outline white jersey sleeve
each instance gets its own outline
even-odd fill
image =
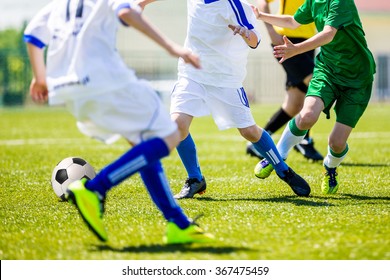
[[[54,1],[52,1],[37,13],[37,14],[29,23],[26,28],[24,32],[24,38],[25,42],[28,42],[37,46],[38,47],[43,48],[49,44],[50,36],[50,32],[47,23],[50,15],[54,6]]]

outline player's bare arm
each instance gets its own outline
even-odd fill
[[[255,32],[244,27],[239,25],[235,25],[229,24],[228,27],[233,31],[233,35],[239,34],[244,40],[247,44],[249,46],[252,48],[256,48],[257,47],[259,43],[259,39]]]
[[[30,94],[33,101],[39,103],[43,103],[47,102],[48,96],[48,91],[46,81],[46,68],[44,60],[44,49],[39,48],[32,44],[28,43],[27,45],[27,49],[31,64],[33,73],[33,78],[30,85]]]
[[[294,29],[298,28],[301,24],[300,24],[296,21],[295,20],[293,16],[289,15],[276,15],[260,11],[258,8],[252,5],[252,9],[255,14],[256,18],[265,22],[269,24],[278,26],[286,28]]]
[[[283,37],[284,43],[283,45],[279,45],[274,47],[274,55],[276,58],[280,58],[279,63],[283,63],[287,59],[299,54],[315,49],[319,47],[327,44],[331,42],[338,30],[332,26],[326,25],[323,30],[312,37],[300,43],[294,44],[285,36]]]
[[[281,45],[285,42],[283,40],[283,36],[277,33],[272,25],[268,23],[264,22],[266,28],[271,40],[271,43],[274,45]],[[257,0],[258,7],[259,11],[270,14],[271,12],[268,2],[264,0]]]
[[[186,63],[190,63],[196,68],[200,68],[200,64],[199,57],[188,50],[183,48],[166,37],[143,16],[139,10],[128,8],[124,8],[119,11],[118,16],[128,25],[133,27],[154,41],[166,50],[173,56],[177,57],[181,57]]]

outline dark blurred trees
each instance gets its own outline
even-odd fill
[[[23,33],[24,27],[19,30],[15,29],[8,29],[0,31],[0,105],[6,106],[21,105],[23,104],[28,91],[31,74],[30,67],[27,55],[25,44],[23,41]]]

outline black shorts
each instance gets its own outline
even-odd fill
[[[313,73],[314,65],[314,58],[315,54],[314,50],[312,50],[307,52],[297,55],[288,59],[282,63],[282,65],[287,75],[286,88],[293,87],[297,87],[301,88],[304,80],[307,76]],[[299,43],[307,39],[303,38],[287,38],[293,43]],[[307,91],[303,90],[305,92]]]

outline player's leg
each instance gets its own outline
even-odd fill
[[[305,100],[304,105],[300,113],[296,117],[291,120],[285,128],[279,141],[277,145],[277,148],[282,158],[286,159],[291,149],[303,139],[307,132],[315,123],[317,121],[320,114],[324,108],[324,104],[322,100],[318,97],[314,96],[308,96]],[[268,159],[264,159],[258,163],[255,168],[255,175],[260,178],[267,178],[272,171],[271,165]]]
[[[305,100],[304,105],[302,109],[298,115],[290,121],[283,132],[282,136],[278,143],[277,147],[283,158],[287,158],[288,154],[292,147],[299,143],[303,139],[307,132],[317,121],[321,113],[324,108],[324,104],[322,100],[318,97],[314,96],[308,96]]]
[[[187,114],[181,113],[172,113],[171,117],[178,125],[182,140],[177,147],[177,151],[182,162],[186,170],[187,174],[187,178],[184,185],[179,193],[174,196],[178,199],[187,198],[192,198],[196,194],[203,194],[206,190],[206,182],[204,177],[202,174],[200,167],[195,143],[189,131],[189,127],[193,118],[193,117]]]
[[[172,93],[170,110],[171,114],[171,119],[177,123],[181,136],[181,141],[177,148],[177,151],[187,173],[187,177],[181,191],[174,197],[178,199],[187,198],[191,198],[196,194],[203,194],[206,189],[206,181],[203,175],[199,164],[196,146],[194,140],[189,132],[189,128],[191,124],[193,117],[198,117],[210,114],[209,113],[204,100],[206,93],[204,86],[186,78],[181,77],[178,81]]]
[[[303,106],[305,97],[307,90],[307,85],[302,82],[296,86],[288,88],[289,96],[291,97],[289,102],[285,106],[286,110],[290,115],[294,116],[299,113]],[[310,137],[310,128],[306,134],[304,138],[298,144],[294,146],[294,150],[299,152],[306,158],[315,162],[316,161],[323,160],[323,156],[318,152],[314,146],[314,141],[312,137]]]
[[[108,238],[102,219],[104,207],[104,202],[106,195],[109,190],[137,172],[161,159],[169,154],[169,149],[163,139],[157,137],[141,143],[135,146],[115,161],[108,165],[99,172],[96,177],[88,181],[84,180],[75,182],[70,185],[68,189],[67,198],[76,205],[83,219],[100,240],[106,241]]]
[[[336,122],[336,123],[329,137],[328,153],[324,159],[323,164],[325,170],[323,180],[321,185],[321,189],[324,194],[335,194],[339,187],[337,168],[345,158],[349,150],[347,140],[349,136],[352,131],[352,127]]]
[[[288,166],[280,156],[279,152],[277,150],[276,146],[268,132],[260,128],[256,124],[248,127],[242,128],[238,128],[238,130],[243,137],[247,140],[250,141],[258,152],[259,153],[270,162],[278,174],[282,173],[288,169]]]
[[[297,195],[308,196],[310,192],[310,188],[306,181],[298,175],[290,168],[287,165],[281,157],[270,135],[265,131],[256,125],[251,112],[244,88],[234,89],[225,88],[227,89],[214,88],[213,90],[210,90],[209,101],[210,106],[214,120],[220,130],[236,127],[244,138],[249,141],[252,142],[257,151],[271,162],[279,177],[289,185]]]
[[[284,101],[281,108],[273,114],[269,121],[268,121],[263,129],[269,133],[271,135],[274,133],[286,124],[295,114],[287,113],[291,110],[285,108],[291,103],[288,101],[292,99],[289,93],[287,93]],[[248,142],[246,150],[246,153],[252,156],[259,158],[260,160],[264,158],[261,154],[258,153],[258,152],[251,142]],[[303,105],[303,100],[302,103]]]
[[[100,240],[107,241],[107,235],[102,220],[102,206],[106,195],[109,190],[137,172],[145,170],[153,170],[158,171],[158,162],[170,153],[180,141],[180,137],[176,123],[171,120],[158,97],[150,86],[142,83],[137,83],[114,94],[100,97],[75,107],[79,108],[78,116],[91,122],[100,129],[94,131],[90,125],[90,134],[98,138],[104,137],[104,132],[120,133],[131,143],[135,143],[134,147],[125,153],[119,158],[105,167],[91,181],[79,181],[74,185],[69,186],[69,196],[75,203],[82,217]],[[173,199],[172,195],[167,189],[165,175],[160,178],[154,180],[152,185],[148,180],[146,186],[150,193],[166,193],[160,197],[153,194],[154,201],[160,210],[164,211],[164,216],[175,217],[176,221],[183,226],[186,221],[175,204],[170,203]],[[137,98],[140,91],[144,92],[143,98]],[[106,114],[107,110],[111,114]]]
[[[269,171],[268,177],[271,172],[275,169],[278,176],[290,186],[294,193],[300,196],[308,196],[310,193],[310,187],[306,181],[292,170],[284,161],[280,155],[270,135],[264,130],[260,128],[256,125],[245,128],[240,128],[238,129],[242,136],[247,140],[252,142],[254,146],[269,164],[270,162],[268,169],[264,167],[263,172]]]
[[[153,201],[160,210],[168,222],[166,233],[164,237],[164,241],[169,244],[190,243],[196,243],[211,242],[214,238],[211,234],[207,233],[185,215],[182,209],[174,199],[160,161],[152,164],[140,171],[141,178],[142,178]]]
[[[336,87],[339,93],[339,98],[338,98],[334,108],[336,113],[336,123],[329,137],[328,146],[328,152],[324,160],[325,173],[321,187],[323,194],[332,194],[336,193],[339,187],[337,168],[347,155],[348,149],[347,141],[352,130],[356,125],[360,118],[363,114],[369,102],[372,90],[372,83],[365,87],[357,88],[348,88],[340,86]]]

